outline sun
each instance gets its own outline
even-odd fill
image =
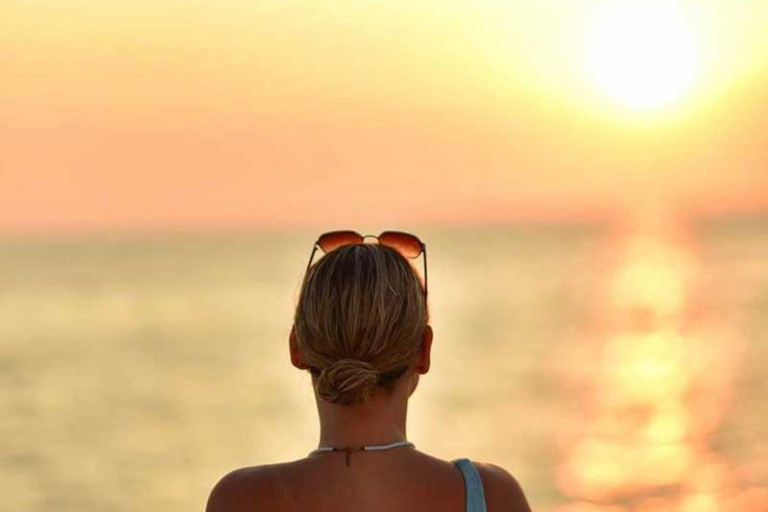
[[[699,55],[694,35],[682,12],[670,1],[639,0],[635,1],[616,1],[604,3],[596,13],[587,35],[586,52],[587,69],[591,78],[602,91],[612,98],[633,108],[650,108],[668,104],[682,96],[696,77],[699,67]]]

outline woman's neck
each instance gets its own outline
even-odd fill
[[[398,394],[389,396],[381,395],[374,395],[368,403],[360,406],[342,406],[328,403],[318,398],[317,403],[320,422],[320,432],[319,447],[324,446],[345,447],[379,445],[406,440],[406,430],[407,398]]]

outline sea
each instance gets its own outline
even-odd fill
[[[630,232],[605,224],[578,223],[424,227],[417,232],[427,245],[431,324],[434,330],[432,365],[409,402],[408,437],[419,449],[445,459],[465,457],[502,466],[518,479],[534,511],[555,512],[766,512],[768,502],[768,216],[696,219],[673,236]],[[297,230],[106,233],[0,238],[0,490],[5,511],[112,512],[203,510],[211,487],[233,468],[299,459],[318,446],[318,423],[310,377],[289,364],[288,336],[301,280],[317,233]]]

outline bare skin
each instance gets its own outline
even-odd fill
[[[350,466],[345,465],[346,454],[342,452],[314,454],[302,459],[284,463],[242,468],[225,475],[215,486],[209,497],[206,512],[255,512],[259,511],[292,512],[308,511],[317,512],[411,512],[422,511],[465,512],[465,489],[462,474],[451,462],[435,458],[412,447],[399,447],[388,450],[350,453]],[[406,439],[406,420],[408,399],[417,387],[420,376],[429,370],[432,338],[432,330],[428,326],[423,336],[421,350],[405,375],[400,378],[392,390],[376,389],[368,404],[350,407],[334,405],[316,397],[321,429],[318,446],[353,446],[386,444]],[[482,477],[488,512],[531,512],[520,485],[506,470],[492,464],[475,462]],[[289,344],[292,364],[299,369],[307,369],[292,329]]]

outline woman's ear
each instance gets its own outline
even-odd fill
[[[430,325],[427,325],[422,335],[421,346],[418,356],[416,367],[416,370],[421,374],[425,374],[429,371],[431,356],[431,348],[433,336],[433,331]]]
[[[289,337],[289,346],[291,362],[296,368],[303,370],[308,368],[307,364],[303,361],[303,355],[299,347],[295,331],[295,324],[291,329]]]

